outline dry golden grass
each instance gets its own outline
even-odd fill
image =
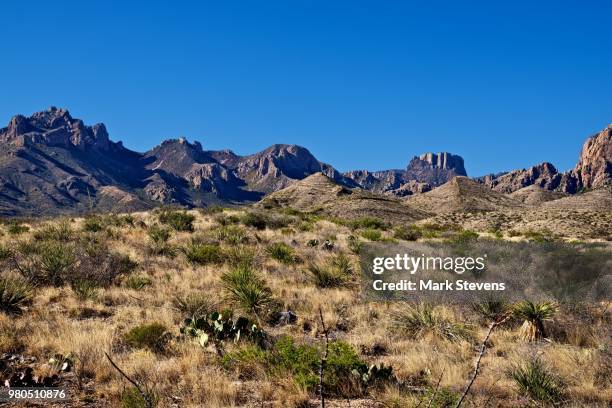
[[[0,312],[0,353],[18,353],[36,358],[38,372],[50,371],[45,364],[53,355],[71,356],[74,362],[74,375],[66,380],[74,396],[73,406],[121,406],[123,394],[130,386],[110,365],[104,354],[108,352],[119,366],[154,395],[159,406],[241,407],[306,407],[316,401],[316,395],[297,385],[290,375],[279,375],[254,362],[248,374],[226,369],[212,347],[204,348],[179,334],[179,327],[185,317],[176,306],[176,297],[197,294],[222,308],[230,306],[222,295],[220,275],[228,269],[227,265],[196,265],[188,262],[181,250],[195,235],[214,240],[218,214],[211,215],[190,211],[196,218],[193,232],[173,232],[167,244],[177,248],[175,257],[153,255],[147,250],[150,244],[146,228],[158,222],[154,213],[133,213],[134,225],[109,226],[96,234],[108,242],[112,251],[127,255],[138,264],[137,275],[150,278],[150,283],[139,289],[129,288],[121,278],[114,285],[98,288],[90,298],[80,300],[71,287],[38,287],[32,304],[20,315],[10,316]],[[347,236],[358,234],[347,227],[329,221],[312,218],[310,231],[301,231],[292,224],[291,230],[246,228],[247,242],[243,246],[251,248],[255,255],[255,264],[282,310],[291,310],[299,316],[296,324],[283,326],[263,325],[270,336],[291,335],[298,344],[321,344],[321,329],[318,314],[320,308],[332,338],[349,342],[367,364],[384,364],[393,368],[398,383],[385,385],[349,402],[345,399],[331,399],[329,406],[374,407],[443,406],[445,395],[453,399],[462,391],[472,371],[478,343],[487,330],[472,311],[439,306],[435,311],[448,320],[472,324],[474,339],[451,342],[432,333],[412,339],[393,328],[390,317],[398,305],[379,303],[365,303],[360,300],[358,287],[318,289],[306,271],[309,262],[323,262],[332,255],[327,251],[306,245],[310,239],[334,239],[334,253],[344,252],[358,270],[358,257],[349,250]],[[540,356],[565,383],[569,406],[605,406],[612,403],[611,366],[608,355],[610,318],[609,311],[593,317],[587,335],[576,322],[560,318],[554,324],[567,329],[559,341],[531,344],[521,341],[519,334],[520,322],[509,323],[493,332],[478,377],[468,399],[470,406],[519,406],[529,404],[508,375],[508,369],[532,356]],[[169,341],[162,352],[129,348],[122,337],[133,327],[152,322],[162,323],[169,331]],[[294,248],[299,260],[291,265],[266,257],[266,246],[281,241]],[[33,233],[42,227],[41,223],[30,222],[31,231],[16,237],[4,233],[0,238],[0,245],[9,245],[16,239],[30,239]],[[226,210],[222,217],[242,216],[243,210]],[[245,345],[228,343],[225,352],[239,350]],[[81,230],[83,219],[69,223],[74,231]],[[221,242],[223,249],[232,247]]]

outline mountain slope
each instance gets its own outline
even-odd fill
[[[351,219],[363,217],[375,217],[391,223],[409,223],[426,217],[428,213],[413,208],[398,199],[369,192],[359,189],[350,189],[340,185],[327,176],[321,173],[316,173],[281,190],[273,193],[264,198],[258,205],[265,207],[272,207],[291,208],[306,212],[318,212],[333,216]]]
[[[518,209],[523,207],[522,203],[503,194],[493,191],[486,187],[466,177],[456,177],[445,184],[431,191],[421,194],[412,196],[406,199],[407,203],[412,206],[421,210],[436,213],[465,212],[492,211],[508,209]]]

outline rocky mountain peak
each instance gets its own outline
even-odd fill
[[[87,127],[82,120],[73,118],[67,110],[52,106],[47,110],[34,113],[29,118],[19,114],[11,118],[7,127],[0,129],[0,142],[21,146],[33,143],[41,143],[46,145],[70,148],[76,148],[80,150],[94,149],[101,150],[107,150],[112,146],[105,125],[100,123]]]
[[[583,146],[578,162],[573,172],[578,181],[578,184],[583,188],[592,189],[612,184],[612,124],[609,124],[606,128],[593,136],[587,139]]]

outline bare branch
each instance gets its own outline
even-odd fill
[[[119,368],[111,358],[108,353],[105,352],[106,357],[114,368],[137,389],[144,400],[147,408],[153,408],[153,402],[149,394],[145,392],[142,388],[136,381],[132,379],[123,371]]]

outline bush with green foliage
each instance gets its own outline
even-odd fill
[[[374,229],[366,229],[361,232],[362,237],[371,241],[381,241],[382,239],[382,235],[381,231]]]
[[[336,340],[329,343],[327,359],[323,379],[325,392],[329,395],[348,397],[362,396],[367,388],[384,383],[393,379],[392,367],[378,366],[369,366],[361,360],[352,346],[345,342]],[[321,359],[320,351],[317,347],[304,344],[298,346],[290,336],[282,336],[274,345],[273,349],[268,352],[267,362],[271,368],[271,372],[279,376],[284,376],[289,372],[297,384],[310,391],[315,390],[319,382],[319,370]]]
[[[194,264],[204,265],[209,264],[219,264],[223,262],[223,252],[221,247],[215,244],[195,243],[191,243],[184,248],[185,255],[188,261]]]
[[[30,228],[26,225],[21,224],[16,221],[13,221],[8,224],[7,228],[7,232],[12,235],[18,235],[29,231]]]
[[[313,263],[309,265],[308,270],[315,285],[320,288],[331,288],[346,287],[351,285],[353,277],[353,267],[350,261],[346,255],[339,253],[338,255],[331,257],[325,264],[319,264]]]
[[[91,217],[87,217],[83,222],[82,227],[83,231],[96,233],[95,232],[103,231],[104,227],[101,218],[97,216],[93,216]]]
[[[556,405],[563,400],[564,392],[564,387],[562,382],[559,377],[550,372],[550,371],[539,358],[524,364],[513,367],[510,371],[509,374],[517,386],[520,392],[527,395],[536,402]]]
[[[30,283],[20,276],[16,276],[4,274],[0,276],[0,311],[11,314],[20,314],[23,308],[31,303],[33,295],[33,289]]]
[[[348,226],[353,229],[372,229],[385,230],[390,226],[386,222],[378,218],[374,217],[360,217],[362,218],[355,219],[348,222]]]
[[[472,330],[469,325],[453,321],[445,318],[435,311],[432,305],[428,304],[419,304],[415,306],[408,305],[393,314],[392,319],[392,326],[399,333],[410,336],[412,338],[420,338],[427,334],[432,334],[451,341],[468,340],[472,339]]]
[[[357,237],[353,235],[349,235],[347,238],[347,245],[350,250],[355,254],[359,255],[361,251],[363,246],[363,242]]]
[[[192,232],[194,228],[193,229],[193,224],[196,219],[194,215],[190,214],[185,211],[169,210],[162,210],[158,216],[159,221],[163,224],[169,225],[172,228],[177,231],[183,231]]]
[[[95,299],[98,291],[95,283],[85,279],[77,280],[71,283],[72,290],[77,298],[81,300],[88,300]]]
[[[405,227],[403,226],[399,226],[394,229],[394,238],[407,241],[416,241],[423,236],[421,230],[413,226]]]
[[[478,240],[479,234],[473,231],[469,230],[462,230],[452,235],[447,241],[451,243],[458,244],[462,244],[471,243]]]
[[[124,281],[124,286],[130,289],[136,290],[140,290],[148,286],[152,285],[152,281],[150,277],[135,273],[127,275]]]
[[[71,227],[68,221],[63,220],[60,222],[46,225],[33,233],[33,239],[41,241],[49,241],[68,242],[74,239],[74,232]]]
[[[221,241],[234,246],[247,242],[247,234],[244,228],[234,225],[228,225],[226,226],[222,226],[215,231],[216,238]]]
[[[134,327],[125,334],[124,337],[125,342],[130,346],[134,348],[145,348],[156,352],[163,351],[169,339],[167,328],[162,324],[154,321],[153,323],[145,324]]]
[[[282,242],[278,242],[269,246],[266,251],[269,256],[273,259],[277,260],[284,264],[291,264],[296,261],[296,257],[294,249],[288,245]]]
[[[222,274],[221,279],[222,284],[227,300],[242,311],[258,318],[274,301],[271,290],[266,284],[263,278],[249,265],[244,264],[236,267]]]
[[[268,213],[260,211],[250,211],[242,216],[241,221],[244,225],[255,228],[259,230],[263,230],[267,228],[272,229],[280,229],[289,226],[293,220],[290,216],[280,214]]]

